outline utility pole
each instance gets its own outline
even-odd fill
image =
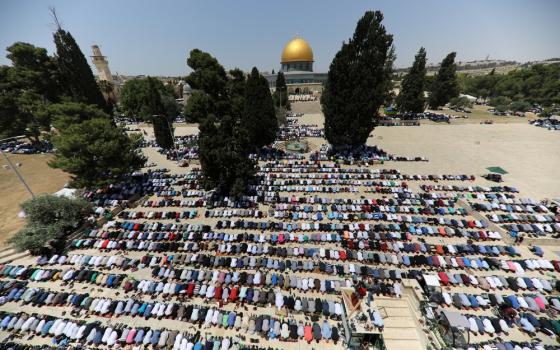
[[[32,197],[34,200],[35,196],[34,194],[22,176],[3,150],[0,147],[0,152],[3,155],[7,162],[9,167],[11,167],[21,182]],[[15,137],[14,137],[2,139],[0,141],[1,142],[13,139],[17,139],[25,137],[26,136],[17,136]]]

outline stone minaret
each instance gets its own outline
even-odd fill
[[[112,75],[110,71],[106,57],[102,55],[100,49],[96,44],[92,46],[93,55],[91,56],[93,64],[94,64],[97,70],[99,80],[103,80],[111,82],[113,81]]]

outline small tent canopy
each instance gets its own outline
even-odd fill
[[[53,195],[60,197],[75,198],[76,191],[77,191],[76,189],[64,188],[54,193]]]
[[[428,286],[437,287],[441,286],[440,285],[439,280],[437,275],[423,275],[423,277],[425,281]]]
[[[471,95],[465,94],[460,94],[459,97],[461,98],[465,98],[471,102],[473,102],[477,100],[477,97]]]
[[[453,312],[445,310],[442,310],[442,313],[443,317],[449,325],[450,327],[460,329],[469,329],[469,323],[466,317],[463,315],[457,312]]]
[[[486,168],[487,170],[491,172],[496,173],[503,175],[508,174],[508,172],[504,169],[500,167],[494,166],[496,167],[490,167]]]

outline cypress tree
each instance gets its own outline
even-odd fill
[[[156,140],[157,144],[162,148],[166,149],[170,149],[174,147],[173,138],[173,132],[170,126],[170,122],[168,117],[164,115],[154,115],[152,118],[153,127],[154,129],[154,133]]]
[[[402,88],[397,98],[396,102],[398,109],[401,113],[408,112],[417,113],[421,113],[424,111],[426,100],[424,95],[426,71],[425,64],[426,66],[426,51],[422,46],[416,56],[413,64],[408,73],[404,78],[402,82]]]
[[[454,61],[456,54],[455,52],[450,52],[442,62],[438,72],[432,85],[429,100],[429,106],[433,109],[443,106],[453,98],[459,96],[459,87],[456,72],[456,65]]]
[[[267,80],[259,72],[255,66],[247,80],[245,92],[245,104],[243,114],[241,118],[241,127],[245,129],[249,139],[249,143],[257,149],[274,142],[278,128],[278,124],[272,98]]]
[[[275,106],[283,107],[287,110],[291,109],[290,103],[288,99],[287,85],[286,84],[285,77],[282,71],[278,71],[276,82],[275,101]]]
[[[329,68],[328,77],[321,100],[323,112],[325,117],[325,135],[330,144],[337,146],[349,145],[354,146],[363,145],[374,128],[374,121],[382,104],[390,97],[392,65],[394,58],[394,50],[392,46],[392,37],[381,23],[383,19],[382,13],[378,11],[372,12],[368,10],[358,22],[353,36],[348,43],[343,43],[342,47],[333,60]]]
[[[209,114],[213,114],[218,119],[231,112],[231,106],[227,89],[228,77],[225,70],[216,59],[209,54],[198,49],[193,49],[190,53],[187,63],[193,71],[186,78],[186,82],[195,90],[201,91],[209,97],[207,98],[200,98],[192,102],[204,102],[199,106],[203,108],[197,108],[199,115],[201,110]],[[191,98],[186,104],[191,103]]]
[[[173,140],[173,132],[170,126],[171,122],[165,112],[165,107],[162,101],[159,89],[157,83],[158,83],[157,79],[148,76],[147,81],[147,93],[143,96],[142,107],[142,115],[150,115],[154,130],[156,141],[159,146],[165,149],[173,148],[174,145]]]
[[[203,118],[199,125],[199,136],[198,141],[199,157],[202,173],[202,185],[207,189],[211,189],[217,187],[219,183],[220,171],[220,161],[221,141],[218,137],[218,129],[217,120],[214,115],[210,114]]]
[[[240,120],[244,110],[245,100],[246,81],[246,77],[245,73],[241,70],[237,68],[229,71],[229,78],[226,85],[228,94],[229,95],[231,112],[230,113],[236,120]]]
[[[191,51],[187,63],[194,71],[185,79],[201,95],[196,104],[191,104],[192,97],[187,104],[189,111],[200,120],[198,143],[203,185],[207,190],[216,189],[218,193],[237,197],[246,192],[249,179],[254,175],[255,164],[249,157],[249,153],[253,148],[250,142],[248,130],[242,126],[242,115],[245,108],[246,85],[244,73],[238,69],[230,71],[229,77],[223,68],[215,58],[205,52],[196,49]],[[267,98],[271,99],[269,91]]]
[[[89,104],[93,104],[108,112],[108,107],[85,57],[71,34],[63,29],[58,24],[58,30],[53,34],[57,52],[57,62],[62,80],[67,88],[69,94],[75,102],[79,102]]]

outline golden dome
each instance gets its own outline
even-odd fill
[[[313,62],[313,53],[311,48],[307,42],[303,38],[296,37],[286,44],[282,52],[281,59],[281,63],[294,62]]]

